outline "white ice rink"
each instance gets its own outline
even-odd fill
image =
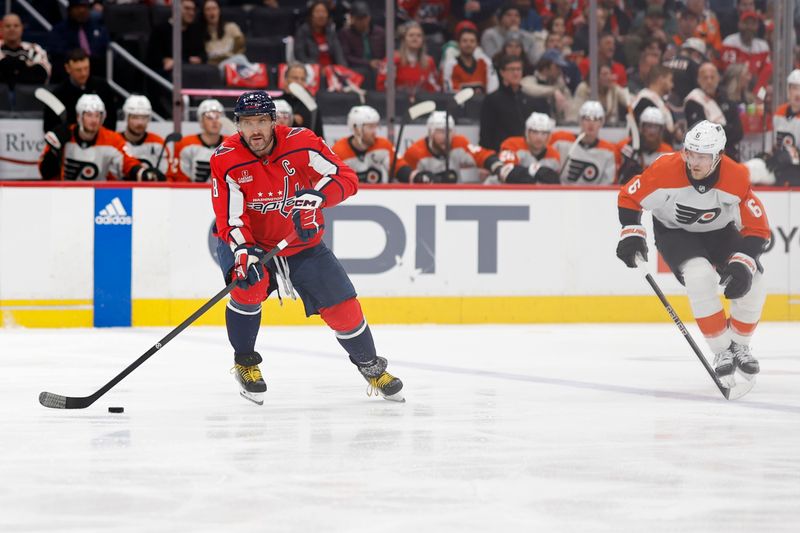
[[[365,397],[365,384],[326,328],[263,328],[258,345],[269,390],[262,408],[241,399],[230,374],[231,356],[223,328],[191,327],[87,410],[53,411],[37,404],[40,390],[81,397],[92,393],[156,342],[167,329],[71,330],[0,329],[0,531],[5,532],[381,532],[423,533],[430,532],[800,532],[800,324],[761,324],[753,348],[763,368],[755,389],[738,402],[725,402],[673,325],[592,325],[372,327],[379,350],[405,384],[406,404]],[[108,414],[108,406],[125,406],[125,414]]]

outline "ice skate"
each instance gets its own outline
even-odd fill
[[[740,375],[741,375],[748,380],[753,380],[760,371],[759,363],[752,354],[749,345],[739,344],[734,342],[732,345],[732,350],[734,354],[735,363]]]
[[[733,344],[729,348],[716,354],[715,355],[713,366],[714,366],[715,373],[722,383],[724,385],[728,388],[732,388],[735,384],[735,380],[734,373],[736,368],[735,357],[733,350]]]
[[[236,357],[246,363],[254,363],[249,365],[236,363],[231,371],[240,387],[240,395],[244,398],[258,405],[263,405],[263,393],[268,390],[258,365],[261,361],[261,356],[255,352],[252,356],[248,356],[244,358]]]
[[[403,385],[401,380],[393,376],[386,371],[388,363],[386,359],[382,357],[378,357],[375,361],[370,364],[363,364],[355,363],[359,371],[368,383],[367,392],[367,396],[379,395],[387,400],[401,402],[406,402],[402,392]]]

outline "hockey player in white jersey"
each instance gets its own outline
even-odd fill
[[[131,154],[149,167],[154,167],[161,152],[164,141],[162,137],[154,133],[147,131],[152,117],[152,107],[148,97],[141,95],[130,95],[126,100],[123,106],[123,110],[126,127],[122,133]],[[167,146],[159,164],[159,170],[163,173],[167,172],[170,156],[169,149]]]
[[[221,103],[215,99],[206,99],[201,102],[197,112],[198,120],[202,133],[185,137],[175,145],[175,156],[171,165],[168,177],[171,181],[192,182],[207,182],[210,175],[210,159],[218,146],[224,141],[225,137],[221,134],[222,126],[221,118],[224,114],[224,109]]]
[[[555,184],[559,183],[560,156],[556,149],[549,144],[550,139],[555,123],[551,117],[543,113],[533,112],[527,119],[525,124],[526,128],[525,137],[519,136],[509,137],[501,143],[499,157],[502,162],[521,166],[526,169],[528,178],[523,183],[536,183]],[[506,183],[512,183],[516,172],[509,174],[506,179]],[[486,182],[490,183],[491,177]]]
[[[621,187],[618,199],[619,219],[623,225],[616,255],[630,268],[637,267],[637,256],[647,261],[646,233],[640,221],[643,208],[652,212],[656,247],[678,280],[685,285],[695,319],[715,356],[713,366],[718,377],[728,388],[735,384],[734,372],[737,368],[746,379],[753,379],[759,371],[759,364],[750,350],[750,342],[760,318],[765,298],[765,288],[759,259],[770,238],[770,230],[764,207],[752,191],[747,168],[725,155],[726,136],[722,126],[703,120],[686,133],[683,151],[662,156],[640,175]],[[730,300],[730,318],[726,314],[717,292],[719,285],[724,285],[724,296]]]
[[[84,94],[78,100],[75,107],[78,124],[62,125],[45,134],[45,148],[39,163],[39,168],[42,178],[46,180],[88,180],[103,181],[108,180],[165,181],[164,175],[156,169],[150,168],[131,155],[122,136],[118,133],[102,126],[106,113],[105,105],[97,94]]]
[[[556,131],[551,138],[551,144],[559,153],[561,162],[560,183],[567,185],[609,185],[616,182],[616,151],[614,145],[598,137],[605,120],[605,112],[600,102],[588,100],[579,108],[580,132],[577,136],[571,132],[563,131]]]
[[[637,130],[631,132],[631,136],[620,141],[616,146],[618,173],[618,183],[624,184],[647,168],[659,157],[665,153],[674,152],[673,148],[662,140],[667,122],[662,111],[656,107],[648,107],[643,110],[639,117],[639,124]]]
[[[775,132],[775,144],[771,154],[761,154],[756,158],[745,163],[750,170],[752,183],[771,185],[779,185],[800,186],[800,69],[794,69],[787,78],[787,93],[788,101],[777,108],[773,117],[773,128]]]
[[[356,172],[359,182],[372,184],[381,183],[388,183],[390,179],[389,173],[394,154],[394,147],[388,139],[377,135],[380,119],[378,111],[369,106],[364,105],[353,107],[347,115],[347,125],[352,135],[340,139],[333,145],[332,150],[349,166]],[[397,167],[409,171],[406,164],[402,163]]]

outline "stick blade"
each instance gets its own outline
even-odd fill
[[[454,95],[454,100],[456,104],[460,106],[473,97],[475,93],[474,89],[470,87],[463,89],[458,92]]]
[[[39,396],[39,401],[42,406],[55,409],[66,409],[67,398],[64,396],[47,392],[41,392]]]
[[[63,103],[49,91],[39,86],[34,92],[35,98],[50,108],[56,115],[60,116],[65,113],[66,109]]]
[[[431,100],[427,100],[411,106],[408,110],[409,117],[413,120],[425,115],[432,113],[436,108],[436,103]]]
[[[170,143],[170,142],[174,143],[178,142],[183,139],[182,138],[182,134],[177,132],[173,132],[169,134],[165,138],[164,142],[166,143]]]
[[[754,386],[756,381],[755,376],[751,379],[747,379],[742,381],[738,381],[733,387],[726,389],[724,394],[727,400],[737,400],[741,398],[745,395],[750,392]]]
[[[306,88],[296,82],[291,82],[288,87],[290,92],[299,99],[310,112],[316,111],[318,106],[316,102]]]

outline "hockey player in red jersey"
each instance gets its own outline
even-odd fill
[[[686,288],[694,316],[715,357],[713,365],[716,373],[727,387],[735,384],[734,373],[737,368],[746,379],[752,379],[759,371],[759,364],[750,350],[750,341],[760,317],[765,298],[765,290],[759,258],[770,238],[770,231],[764,207],[752,191],[747,168],[722,154],[727,140],[722,126],[703,120],[686,133],[683,151],[662,156],[640,175],[621,188],[618,201],[619,218],[623,227],[616,254],[630,269],[637,266],[637,255],[647,261],[646,233],[641,223],[641,210],[652,210],[656,246],[674,274]],[[725,285],[724,296],[731,301],[729,320],[716,293],[719,284]]]
[[[377,355],[371,332],[363,314],[351,281],[334,255],[321,239],[325,227],[322,209],[335,206],[357,192],[358,178],[323,141],[308,129],[275,125],[276,111],[272,99],[262,90],[242,94],[236,102],[235,113],[238,133],[225,140],[211,157],[211,191],[216,220],[220,265],[227,280],[236,279],[239,285],[232,292],[226,311],[228,337],[234,349],[235,375],[245,398],[261,405],[266,386],[258,365],[263,360],[254,347],[261,322],[261,304],[277,286],[276,275],[282,277],[284,296],[300,295],[307,316],[320,313],[369,385],[368,391],[396,401],[403,401],[402,381],[386,372],[387,360]],[[269,265],[262,265],[259,260],[265,253],[295,233],[299,241],[287,245]]]
[[[44,180],[95,180],[99,181],[112,180],[165,181],[164,175],[156,169],[150,168],[131,155],[121,135],[102,126],[106,112],[104,102],[96,94],[86,94],[81,96],[76,104],[77,123],[67,126],[63,125],[45,134],[46,145],[39,163],[40,174]]]
[[[377,110],[369,106],[353,106],[348,114],[347,124],[353,135],[341,138],[333,145],[332,149],[345,163],[355,171],[360,182],[372,184],[381,183],[387,183],[391,180],[389,174],[394,154],[394,147],[388,139],[376,135],[380,120]],[[411,173],[410,168],[403,161],[398,161],[397,168],[402,172]]]
[[[224,109],[221,103],[215,99],[207,99],[202,101],[198,107],[197,114],[201,130],[200,134],[186,136],[175,145],[175,154],[168,177],[173,181],[190,182],[208,182],[210,171],[209,162],[212,155],[225,138],[221,133],[222,127],[221,119],[224,113]]]
[[[149,167],[155,167],[157,161],[161,152],[164,141],[162,137],[154,133],[147,131],[152,115],[152,107],[148,97],[141,95],[130,95],[125,101],[123,109],[126,128],[121,134],[125,140],[130,154],[138,159]],[[169,149],[166,147],[158,167],[161,172],[166,173],[170,156]]]

